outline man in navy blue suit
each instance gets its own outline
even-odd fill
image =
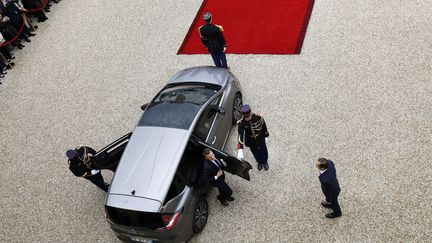
[[[319,179],[321,183],[322,190],[325,196],[326,200],[320,203],[324,207],[333,209],[333,212],[325,215],[328,218],[334,218],[339,217],[342,215],[340,207],[338,201],[338,197],[341,190],[338,182],[336,174],[336,170],[333,162],[324,158],[319,158],[316,163],[317,167],[320,171]]]
[[[218,188],[219,194],[217,197],[221,204],[228,207],[228,201],[233,201],[234,199],[232,196],[233,192],[231,188],[227,184],[225,181],[225,174],[223,170],[226,166],[226,162],[222,159],[218,160],[213,153],[209,148],[205,148],[202,153],[205,158],[203,168],[203,172],[204,176],[203,179],[211,185]]]

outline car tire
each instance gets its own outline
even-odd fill
[[[193,230],[196,234],[197,233],[201,232],[204,228],[207,222],[209,211],[207,200],[203,197],[202,197],[200,198],[199,198],[195,206],[193,216]]]
[[[240,94],[241,93],[237,93],[234,98],[233,104],[232,119],[232,124],[235,125],[236,125],[238,121],[242,118],[242,114],[241,114],[240,110],[243,104],[242,98]]]

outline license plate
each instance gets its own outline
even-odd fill
[[[130,238],[129,236],[130,240],[139,242],[152,243],[153,243],[153,239],[150,239],[138,236],[130,236]]]

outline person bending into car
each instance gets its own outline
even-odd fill
[[[81,146],[74,149],[71,149],[66,152],[66,156],[68,157],[68,164],[69,168],[75,176],[84,178],[90,181],[98,187],[107,193],[109,184],[104,182],[104,180],[101,174],[99,169],[94,166],[92,162],[92,157],[96,154],[95,150],[89,147],[85,146]]]
[[[202,153],[205,158],[204,163],[203,169],[204,179],[207,182],[211,185],[218,188],[219,194],[217,198],[223,206],[228,206],[228,201],[233,201],[234,199],[232,196],[233,192],[232,190],[225,181],[225,174],[223,170],[226,166],[226,162],[221,159],[217,159],[214,154],[209,148],[205,148]]]

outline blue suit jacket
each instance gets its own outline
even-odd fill
[[[219,167],[215,165],[212,161],[206,160],[205,160],[203,168],[204,180],[204,181],[208,182],[212,185],[217,185],[219,182],[224,181],[225,175],[226,174],[224,174],[216,180],[214,178],[219,170]],[[224,166],[221,164],[221,168],[220,169],[224,170]],[[220,163],[222,162],[219,160],[218,160]]]
[[[322,190],[326,198],[326,201],[329,202],[336,200],[341,190],[339,186],[339,185],[336,174],[336,170],[333,162],[329,160],[328,163],[329,166],[327,170],[319,176],[319,179],[321,183]]]

